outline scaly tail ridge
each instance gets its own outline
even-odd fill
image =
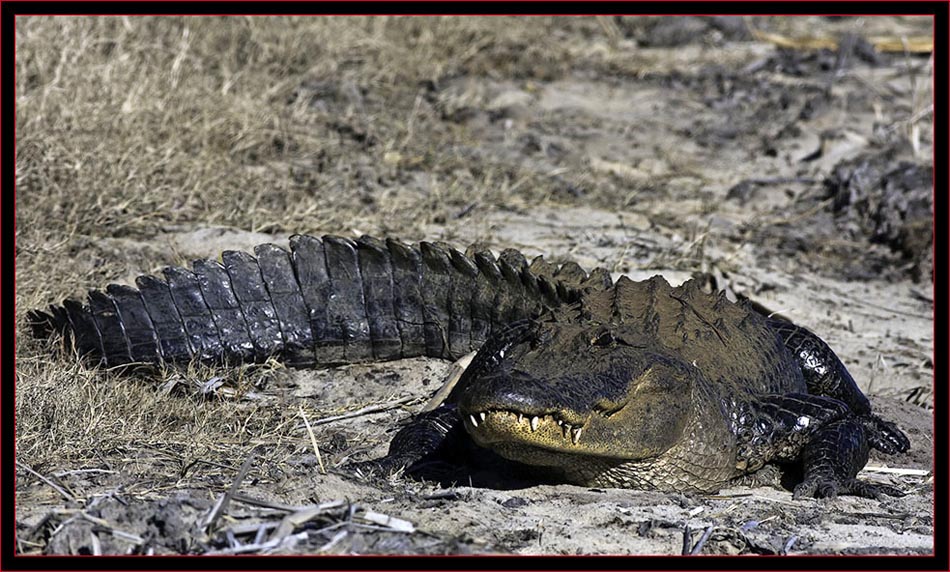
[[[340,237],[291,236],[289,251],[270,243],[255,247],[254,254],[225,250],[220,260],[195,260],[191,270],[175,267],[164,268],[163,279],[143,275],[136,280],[137,288],[112,284],[103,291],[91,290],[85,304],[70,300],[46,310],[28,313],[35,337],[62,335],[82,353],[110,366],[132,363],[207,361],[261,362],[274,355],[293,366],[329,365],[422,356],[456,358],[480,346],[490,335],[514,321],[537,317],[547,308],[576,301],[582,289],[609,287],[609,275],[600,268],[589,275],[574,263],[555,266],[538,257],[529,265],[520,252],[506,249],[497,260],[487,250],[462,253],[442,243],[423,242],[415,246],[365,236],[357,240]]]

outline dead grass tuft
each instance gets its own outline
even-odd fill
[[[95,467],[119,470],[131,476],[153,476],[158,465],[178,464],[183,468],[198,459],[214,460],[227,465],[245,455],[248,442],[259,441],[276,442],[288,438],[293,430],[293,411],[285,412],[269,403],[240,399],[247,391],[239,382],[227,384],[237,389],[235,398],[217,398],[192,389],[196,380],[183,384],[186,391],[159,391],[159,383],[146,377],[86,368],[80,361],[70,359],[50,360],[36,358],[18,364],[16,412],[17,416],[18,456],[42,473],[43,467]],[[159,375],[159,381],[182,373]],[[291,441],[302,440],[296,434]]]

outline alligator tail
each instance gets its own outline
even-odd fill
[[[463,254],[440,243],[423,242],[412,247],[390,239],[292,236],[289,251],[269,243],[257,246],[254,255],[226,250],[220,260],[195,260],[191,270],[172,266],[163,271],[164,279],[140,275],[134,287],[111,284],[104,291],[90,290],[86,305],[72,300],[28,315],[35,336],[46,337],[59,333],[81,353],[109,366],[132,363],[207,361],[258,362],[275,356],[292,366],[330,365],[423,356],[455,358],[475,349],[489,336],[511,322],[540,315],[547,308],[576,301],[582,288],[609,286],[609,277],[602,269],[588,275],[573,262],[557,267],[538,258],[529,266],[522,254],[506,249],[497,260],[485,250]]]

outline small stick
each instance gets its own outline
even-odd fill
[[[464,372],[470,364],[476,353],[472,352],[460,358],[450,366],[449,372],[443,385],[430,399],[421,410],[423,412],[431,411],[437,408],[446,398],[455,386]]]
[[[206,552],[204,555],[229,555],[263,551],[267,550],[280,548],[285,545],[293,545],[308,538],[308,532],[303,532],[275,541],[270,541],[259,544],[249,544],[241,545],[240,547]]]
[[[762,523],[755,520],[751,520],[746,523],[740,527],[739,531],[745,533]]]
[[[334,546],[340,541],[348,535],[348,531],[344,530],[338,532],[332,539],[320,548],[319,547],[318,552],[326,552]]]
[[[415,531],[414,525],[409,521],[399,518],[387,515],[370,510],[367,510],[359,517],[372,523],[385,527],[390,530],[411,533]]]
[[[125,485],[121,485],[104,495],[98,496],[88,503],[83,510],[75,509],[55,509],[44,518],[44,520],[51,515],[62,516],[71,515],[67,519],[58,524],[50,534],[51,539],[70,524],[81,517],[91,521],[96,517],[92,517],[87,513],[105,500],[111,498],[119,498],[114,495],[123,489]]]
[[[138,545],[146,542],[143,538],[135,534],[120,530],[112,526],[109,522],[102,518],[91,515],[86,512],[80,512],[78,516],[97,526],[102,531],[107,532],[116,538],[130,542]]]
[[[933,39],[926,36],[905,37],[889,36],[873,36],[866,39],[878,52],[886,52],[928,53],[933,51]],[[786,48],[816,50],[821,49],[837,50],[840,44],[835,40],[830,38],[792,38],[751,28],[749,29],[756,40],[771,43],[780,47]]]
[[[792,535],[787,541],[784,546],[781,553],[782,555],[786,555],[798,539],[798,535]]]
[[[894,468],[882,466],[867,466],[860,472],[868,472],[887,473],[911,476],[929,476],[932,471],[920,469],[900,468]]]
[[[714,526],[709,526],[703,534],[690,553],[690,555],[698,555],[711,535],[714,529]]]
[[[692,532],[688,524],[685,524],[683,532],[683,539],[681,555],[689,555],[692,544],[691,540]]]
[[[146,541],[143,538],[135,534],[112,528],[109,529],[110,534],[116,538],[127,541],[138,545],[142,544]]]
[[[912,516],[910,513],[887,514],[885,513],[861,512],[843,512],[844,515],[862,518],[880,518],[896,520],[904,520]]]
[[[308,522],[332,509],[340,507],[346,504],[342,501],[332,501],[321,504],[309,506],[284,517],[271,535],[268,542],[279,541],[289,536],[294,530],[297,527]]]
[[[226,509],[232,497],[236,494],[240,484],[246,475],[257,455],[258,448],[256,446],[250,453],[248,457],[240,469],[228,491],[224,494],[210,513],[205,525],[208,530],[212,529],[214,525]]]
[[[264,541],[268,528],[269,530],[268,524],[272,524],[271,527],[275,527],[279,524],[276,523],[261,523],[256,532],[253,544],[258,544]]]
[[[815,184],[819,181],[815,178],[805,177],[774,177],[770,178],[758,178],[746,179],[740,182],[758,185],[775,185],[796,183],[803,184]]]
[[[92,473],[115,474],[118,472],[104,469],[90,468],[88,469],[81,469],[64,471],[60,471],[52,474],[56,477],[60,478],[71,475],[77,474]]]
[[[315,435],[307,417],[302,406],[299,406],[299,413],[303,420],[310,438],[313,449],[320,468],[321,474],[326,475],[327,473],[320,453]]]
[[[295,512],[307,508],[304,506],[292,506],[251,497],[242,493],[235,493],[232,497],[232,501],[259,507],[264,508],[287,512]]]
[[[459,494],[457,491],[450,489],[445,489],[447,490],[438,491],[434,493],[423,496],[423,500],[456,500],[459,498]]]
[[[28,466],[18,461],[15,461],[16,466],[20,467],[39,479],[54,489],[68,501],[74,502],[77,500],[75,496],[71,494],[61,487],[53,482],[51,480],[37,472]]]
[[[266,532],[268,530],[277,526],[279,522],[273,521],[267,522],[260,522],[238,523],[230,525],[229,528],[236,536],[241,536],[253,533],[259,534],[260,538],[252,543],[256,544],[263,540],[263,531]]]
[[[312,426],[321,425],[341,420],[353,418],[372,413],[384,411],[395,408],[402,404],[415,400],[418,397],[410,395],[391,402],[384,403],[367,406],[354,411],[339,415],[327,417],[313,421]],[[298,424],[297,429],[302,428]]]

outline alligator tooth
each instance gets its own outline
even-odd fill
[[[539,419],[537,416],[533,416],[530,422],[531,429],[532,431],[536,431],[538,427],[539,423]]]
[[[518,412],[517,419],[519,423],[522,422],[523,418],[523,414]]]
[[[557,420],[558,427],[559,426],[563,426],[563,421],[559,419],[560,420]]]
[[[486,413],[484,412],[480,412],[479,414],[481,421],[485,422],[484,421],[486,420]]]
[[[582,431],[582,427],[577,427],[579,428],[574,429],[572,435],[572,440],[573,444],[577,444],[579,440]]]
[[[477,428],[478,427],[478,423],[474,414],[472,414],[471,416],[470,414],[470,419],[473,426]]]

